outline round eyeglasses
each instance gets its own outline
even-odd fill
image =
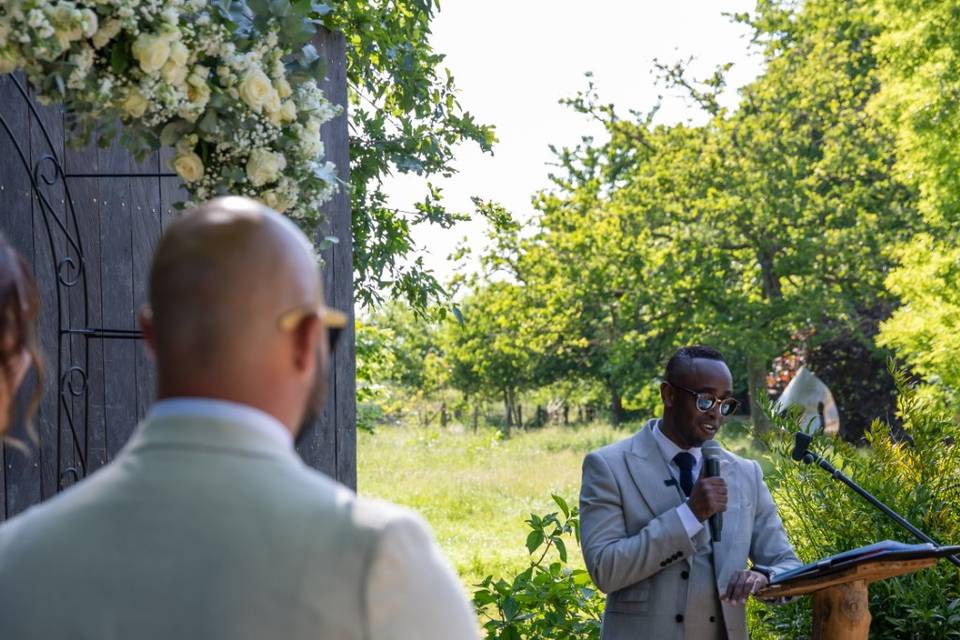
[[[734,413],[740,404],[736,399],[728,398],[722,400],[710,394],[699,392],[676,384],[668,381],[664,381],[670,386],[688,393],[695,397],[695,405],[699,412],[706,413],[719,403],[721,415],[726,417]]]

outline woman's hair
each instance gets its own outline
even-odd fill
[[[15,403],[13,399],[16,392],[13,367],[15,359],[26,350],[38,372],[36,385],[25,416],[28,422],[35,412],[39,403],[42,391],[42,370],[37,347],[36,322],[39,310],[39,294],[36,283],[24,259],[9,243],[0,232],[0,376],[1,394],[9,399],[8,416],[0,416],[0,439],[6,426],[12,423]]]

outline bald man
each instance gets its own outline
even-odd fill
[[[246,198],[215,199],[173,223],[159,243],[151,268],[148,306],[141,315],[141,326],[158,368],[158,400],[117,459],[87,480],[0,526],[0,638],[143,639],[424,639],[477,638],[476,621],[458,583],[421,518],[399,507],[364,499],[302,463],[292,445],[301,428],[321,407],[330,331],[343,326],[346,317],[324,306],[318,267],[310,243],[290,221]]]

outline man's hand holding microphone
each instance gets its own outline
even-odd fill
[[[714,440],[708,440],[703,445],[702,449],[704,457],[703,471],[691,491],[687,504],[694,516],[701,522],[709,521],[709,525],[712,542],[721,541],[722,513],[727,510],[728,495],[727,484],[719,473],[719,460],[717,453],[721,448]],[[766,587],[768,583],[767,577],[759,572],[748,570],[740,570],[732,575],[725,591],[721,596],[721,600],[731,604],[744,604],[748,597]]]

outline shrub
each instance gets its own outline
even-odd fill
[[[812,446],[834,465],[926,533],[943,544],[960,543],[960,448],[955,443],[959,427],[944,411],[897,374],[898,411],[905,437],[892,438],[891,425],[876,420],[866,435],[869,446],[859,449],[838,440],[818,437]],[[774,452],[769,483],[788,532],[799,556],[806,561],[885,539],[919,542],[858,496],[818,467],[797,464],[789,458],[792,439],[773,431],[766,442]],[[910,575],[875,583],[870,587],[871,639],[901,639],[960,638],[960,571],[945,560],[932,568]],[[783,606],[768,606],[753,601],[748,612],[753,638],[806,638],[810,636],[811,599],[805,597]],[[788,418],[774,418],[786,432],[797,430]]]
[[[553,640],[598,640],[604,601],[585,570],[567,566],[566,540],[579,544],[579,515],[577,507],[569,507],[563,498],[552,495],[561,512],[539,516],[534,514],[526,521],[530,528],[526,545],[532,559],[528,568],[511,579],[486,577],[475,591],[473,601],[478,611],[487,621],[484,625],[487,640],[519,640],[549,638]]]

